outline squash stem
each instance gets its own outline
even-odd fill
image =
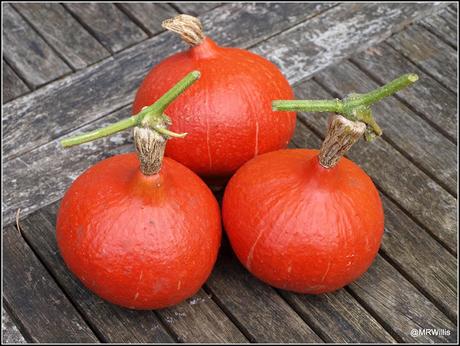
[[[163,113],[166,108],[179,96],[192,85],[195,81],[199,79],[200,75],[200,71],[193,71],[187,75],[169,90],[152,105],[143,108],[140,112],[135,115],[99,129],[83,134],[62,140],[61,145],[66,148],[85,143],[101,138],[106,137],[129,128],[140,125],[151,128],[152,130],[156,131],[165,136],[170,137],[183,137],[187,134],[181,134],[170,131],[159,125],[164,123],[167,118]]]
[[[364,94],[351,94],[342,100],[337,99],[333,100],[276,100],[272,102],[272,108],[276,111],[290,111],[313,112],[331,112],[342,115],[346,118],[352,121],[361,121],[367,125],[365,136],[367,140],[372,140],[376,136],[380,136],[382,132],[372,115],[370,107],[373,104],[388,96],[392,95],[417,81],[419,77],[415,74],[404,74],[398,78],[374,90]]]
[[[63,139],[60,144],[65,148],[66,148],[85,143],[114,134],[121,131],[134,126],[138,123],[138,119],[135,117],[131,117],[117,122],[106,127],[99,129],[80,135],[69,138]]]

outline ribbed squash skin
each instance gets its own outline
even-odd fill
[[[379,195],[372,181],[360,167],[343,157],[333,169],[325,169],[318,163],[318,150],[288,149],[261,155],[242,166],[229,182],[224,193],[222,214],[225,228],[234,251],[241,262],[249,271],[264,282],[279,288],[301,293],[317,294],[336,290],[355,280],[369,268],[379,248],[384,228],[383,209]]]

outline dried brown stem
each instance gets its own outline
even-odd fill
[[[350,149],[352,145],[362,137],[366,129],[366,124],[359,121],[351,121],[340,115],[334,114],[329,118],[329,124],[325,140],[324,141],[320,150],[319,161],[322,166],[326,168],[331,168],[335,166],[343,155]]]
[[[196,46],[200,44],[204,40],[205,36],[203,32],[201,21],[197,18],[189,15],[182,14],[173,18],[163,21],[162,24],[163,28],[173,32],[178,33],[185,42],[192,46]]]

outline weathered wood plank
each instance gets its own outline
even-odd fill
[[[235,4],[223,6],[201,16],[200,17],[206,34],[216,40],[221,46],[240,47],[253,47],[260,42],[265,40],[297,24],[309,20],[337,5],[333,3],[259,3],[249,4]],[[255,52],[255,47],[250,49]]]
[[[247,340],[217,306],[213,301],[202,299],[205,292],[201,291],[191,299],[199,299],[201,305],[190,304],[190,300],[174,307],[156,311],[140,311],[124,309],[106,302],[90,292],[68,271],[59,254],[55,238],[55,221],[59,203],[53,203],[21,221],[24,235],[40,255],[72,300],[81,310],[85,317],[102,336],[109,342],[169,342],[174,341],[159,321],[158,315],[179,340],[185,342],[243,342]],[[206,322],[207,318],[215,323]]]
[[[174,331],[180,342],[195,343],[248,343],[247,339],[205,292],[201,289],[196,295],[184,302],[174,307],[157,311],[158,313],[169,327]]]
[[[4,205],[3,214],[5,223],[11,222],[17,209],[21,207],[21,215],[24,216],[31,212],[60,199],[71,182],[88,167],[98,161],[115,154],[134,150],[131,141],[131,131],[125,131],[115,135],[96,142],[83,145],[78,148],[64,149],[57,140],[39,148],[35,152],[4,163],[4,173],[8,184],[4,185],[3,201]],[[129,116],[130,110],[128,106],[111,115],[71,133],[69,135],[76,134],[107,125]]]
[[[269,342],[286,343],[293,342],[310,343],[323,342],[311,329],[289,306],[273,289],[259,281],[242,267],[232,253],[229,244],[221,248],[218,261],[211,276],[206,285],[209,291],[220,301],[220,305],[225,307],[226,312],[233,316],[233,320],[238,321],[239,326],[244,329],[246,335],[250,336],[251,342],[271,343]]]
[[[457,16],[456,11],[452,10],[451,7],[453,5],[454,7],[455,5],[456,4],[452,4],[452,5],[447,7],[446,6],[445,10],[440,11],[439,14],[446,22],[449,26],[450,25],[455,31],[458,25],[457,20]]]
[[[392,343],[396,341],[344,288],[340,290],[332,293],[317,295],[304,295],[284,291],[279,292],[296,310],[303,318],[309,322],[326,342],[333,343]]]
[[[440,40],[426,29],[419,25],[412,25],[405,30],[389,38],[387,42],[406,57],[434,78],[451,90],[457,93],[457,60],[458,56],[456,50],[444,42]]]
[[[387,262],[386,262],[379,254],[373,264],[363,276],[349,286],[351,290],[366,306],[366,308],[371,310],[381,318],[401,338],[403,342],[419,342],[423,343],[446,342],[455,342],[457,335],[456,326],[399,273]],[[410,335],[413,329],[449,330],[451,335],[422,335],[416,336]]]
[[[156,34],[164,30],[161,25],[161,22],[166,19],[177,15],[177,13],[171,6],[167,4],[157,3],[121,3],[117,5],[125,12],[125,13],[129,15],[132,20],[136,22],[140,27],[150,35]]]
[[[35,88],[71,72],[71,70],[66,64],[50,47],[23,19],[10,4],[3,5],[3,39],[4,57],[29,85]]]
[[[108,3],[67,3],[64,6],[87,27],[94,36],[108,49],[112,52],[117,52],[146,39],[148,36],[120,10],[114,4]]]
[[[434,15],[425,17],[417,23],[424,27],[428,30],[454,47],[457,48],[457,42],[458,38],[457,31],[457,26],[452,26],[453,15],[450,13],[446,7],[439,12]]]
[[[392,260],[410,281],[427,294],[441,309],[453,321],[457,319],[457,269],[456,258],[452,255],[424,231],[421,227],[417,225],[394,204],[387,197],[382,196],[385,215],[385,231],[382,244],[382,253]]]
[[[432,124],[451,139],[456,142],[457,138],[457,96],[418,68],[387,44],[383,43],[351,58],[354,63],[380,83],[386,83],[404,73],[413,72],[418,74],[420,79],[409,88],[404,89],[397,94],[398,98],[409,104],[412,109],[421,114]]]
[[[2,306],[2,344],[20,344],[27,343],[24,337],[18,329],[16,325],[7,311]]]
[[[75,69],[80,69],[103,59],[111,54],[77,22],[60,4],[46,3],[17,3],[13,5],[34,27],[61,55],[66,62]]]
[[[26,243],[17,229],[12,226],[3,228],[3,296],[10,309],[12,310],[34,342],[87,342],[92,343],[99,342],[97,338],[66,297]]]
[[[180,3],[173,3],[173,5],[180,9],[181,13],[183,13],[195,16],[199,16],[219,6],[223,5],[223,3],[213,2],[207,2],[209,3],[203,2],[196,3],[190,2],[182,2]]]
[[[412,21],[433,11],[441,4],[426,3],[422,4],[396,3],[356,3],[352,4],[342,4],[311,20],[296,26],[269,40],[257,47],[254,51],[268,58],[280,67],[292,84],[311,75],[329,65],[378,43],[389,37],[393,33],[398,31]]]
[[[447,139],[440,133],[429,125],[425,120],[418,116],[394,97],[388,97],[372,106],[374,116],[382,129],[384,138],[408,156],[420,167],[432,176],[451,193],[455,195],[457,187],[457,164],[456,145]],[[328,68],[316,75],[315,79],[336,95],[342,98],[353,92],[364,93],[381,86],[374,82],[364,73],[347,61]],[[438,118],[443,116],[439,113]]]
[[[27,85],[23,82],[10,66],[4,61],[2,61],[3,73],[3,104],[26,93],[30,90]]]
[[[451,324],[440,312],[407,281],[406,276],[419,287],[423,287],[423,291],[429,292],[438,303],[445,298],[444,304],[438,304],[444,307],[455,298],[454,288],[456,284],[455,272],[456,268],[455,259],[444,249],[386,198],[383,197],[385,211],[386,225],[381,251],[394,262],[404,272],[405,278],[379,256],[370,269],[356,284],[352,284],[354,294],[368,311],[372,311],[374,316],[378,316],[380,321],[385,323],[386,329],[390,328],[393,334],[403,341],[410,341],[410,328],[419,328],[414,322],[419,324],[421,328],[429,328],[433,324],[435,329],[443,327],[436,325],[440,319],[446,326]],[[319,147],[320,141],[318,137],[300,121],[293,141],[296,147]],[[447,308],[447,314],[451,317],[451,312],[455,310],[455,306]],[[366,294],[356,293],[359,289],[366,290]],[[311,315],[318,315],[308,307]],[[420,338],[420,343],[428,340]],[[406,292],[401,296],[400,289]],[[405,308],[398,307],[402,302]],[[321,90],[318,96],[323,97]],[[320,114],[311,114],[316,117]]]
[[[351,159],[362,167],[372,178],[378,187],[394,200],[448,248],[453,252],[457,252],[456,245],[457,230],[456,225],[457,221],[456,214],[456,199],[431,179],[384,140],[378,139],[371,143],[357,143],[350,151],[348,155]],[[298,99],[314,98],[313,99],[329,98],[333,96],[328,93],[317,83],[312,80],[308,80],[294,87]],[[309,125],[318,133],[322,135],[325,131],[327,123],[327,114],[299,113],[299,119]],[[311,136],[311,132],[307,131],[306,137]],[[302,141],[296,144],[302,145]]]
[[[81,69],[110,55],[108,51],[93,37],[63,8],[61,4],[53,3],[17,3],[13,5],[34,27],[61,55],[66,62],[75,69]]]
[[[172,35],[164,33],[157,36],[131,49],[120,53],[117,60],[111,59],[74,74],[71,78],[38,90],[31,96],[25,97],[22,102],[13,101],[4,106],[4,135],[3,139],[4,157],[10,157],[25,153],[34,147],[45,144],[54,138],[58,138],[71,129],[76,128],[107,114],[131,102],[133,95],[138,84],[151,65],[161,60],[158,51],[166,55],[178,50],[182,43]],[[5,219],[11,221],[17,208],[21,208],[24,215],[43,206],[59,199],[65,189],[72,181],[64,176],[76,176],[80,170],[95,162],[88,158],[77,154],[79,147],[65,152],[59,149],[59,144],[55,143],[38,149],[42,154],[35,153],[22,161],[18,158],[8,164],[6,180],[13,182],[8,185],[4,200],[7,206],[4,210]],[[246,42],[239,40],[242,46],[264,39],[271,30],[254,10],[250,13],[245,12],[246,7],[241,3],[223,6],[208,14],[203,18],[218,22],[216,26],[210,26],[212,36],[220,36],[225,43],[234,36],[227,34],[221,36],[216,28],[226,25],[227,31],[234,31],[238,29],[234,21],[228,21],[227,14],[234,11],[236,15],[249,17],[260,32],[254,32],[255,37],[247,37]],[[294,17],[299,11],[299,7],[287,6],[279,20],[289,17]],[[326,7],[313,4],[308,6],[310,16]],[[81,161],[83,165],[72,172],[74,157]],[[54,169],[49,167],[58,164],[55,177],[47,173]],[[88,130],[98,127],[99,123],[86,128]],[[66,174],[62,171],[64,167],[71,167]],[[260,5],[256,8],[263,12],[265,7]],[[270,17],[272,27],[276,17]],[[296,18],[306,18],[304,13]],[[28,169],[25,162],[34,167]],[[105,150],[101,147],[99,154]],[[97,151],[90,155],[96,155]]]

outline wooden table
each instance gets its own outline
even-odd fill
[[[69,342],[453,342],[457,339],[457,147],[457,5],[448,3],[390,4],[275,3],[263,4],[23,4],[4,4],[3,117],[3,295],[4,341]],[[175,35],[161,31],[160,21],[181,12],[200,15],[207,33],[222,45],[243,47],[266,57],[278,65],[294,87],[298,98],[319,98],[342,97],[351,92],[365,92],[403,73],[412,72],[419,74],[421,80],[412,87],[386,99],[374,107],[374,115],[384,131],[384,136],[369,144],[363,142],[355,146],[348,155],[372,177],[380,191],[385,210],[385,232],[382,247],[370,270],[354,283],[334,293],[317,296],[300,295],[272,288],[255,279],[239,264],[225,240],[216,266],[210,278],[196,296],[177,306],[157,311],[131,311],[106,303],[86,290],[67,270],[58,252],[55,240],[55,218],[60,198],[73,180],[90,165],[114,154],[133,150],[129,131],[66,151],[58,143],[63,137],[93,129],[128,116],[135,91],[146,72],[164,57],[186,48]],[[296,132],[291,147],[319,147],[325,129],[326,115],[299,113]],[[21,232],[17,230],[15,220],[18,209]],[[425,329],[425,335],[414,335],[413,330]]]

